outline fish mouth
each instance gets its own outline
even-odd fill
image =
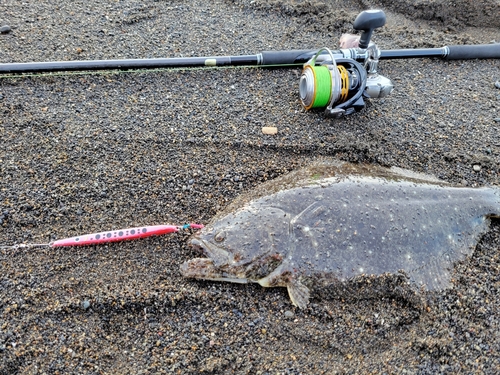
[[[190,245],[194,248],[201,251],[205,254],[206,254],[206,246],[203,241],[196,238],[192,238],[190,241]]]
[[[205,279],[206,277],[210,277],[215,275],[215,268],[211,259],[207,258],[196,258],[185,262],[180,266],[180,270],[183,277],[190,278],[201,279]]]
[[[183,263],[180,267],[180,271],[183,277],[197,279],[238,283],[246,283],[248,282],[246,278],[238,276],[227,271],[230,256],[228,252],[201,239],[197,238],[192,238],[190,244],[195,248],[202,250],[206,258],[194,258]]]
[[[213,262],[214,266],[219,267],[226,265],[230,263],[230,253],[222,248],[219,247],[202,239],[195,237],[193,237],[190,242],[191,246],[202,251],[204,255],[205,255]]]
[[[236,283],[246,283],[249,281],[245,278],[240,277],[228,273],[215,266],[212,260],[208,258],[195,258],[190,260],[183,263],[180,267],[180,271],[183,277],[195,279],[209,280],[214,281],[220,281]]]

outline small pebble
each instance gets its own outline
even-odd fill
[[[294,317],[294,313],[292,311],[287,310],[284,314],[286,318],[292,318]]]
[[[496,81],[495,83],[495,87],[499,89],[500,89],[500,81]]]
[[[5,34],[9,33],[12,30],[10,26],[6,25],[0,27],[0,33]]]
[[[83,301],[82,306],[84,310],[85,308],[85,310],[89,308],[90,306],[90,302],[88,300],[84,300],[86,301]]]
[[[277,134],[278,129],[276,128],[278,127],[262,127],[262,133],[265,134],[269,135],[273,135]]]
[[[479,172],[481,170],[481,166],[476,164],[476,165],[473,166],[473,170],[477,172]]]
[[[496,118],[493,120],[496,122],[500,122],[500,117]]]

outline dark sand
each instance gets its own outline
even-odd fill
[[[500,150],[500,90],[494,86],[500,79],[500,60],[450,61],[422,59],[380,62],[380,73],[392,79],[397,87],[387,99],[373,100],[363,112],[341,120],[325,119],[320,112],[305,113],[298,102],[298,69],[231,69],[118,73],[0,78],[0,244],[37,243],[101,230],[166,223],[206,222],[235,197],[266,181],[320,157],[401,167],[438,176],[448,182],[470,186],[499,185]],[[393,297],[334,299],[316,297],[304,312],[293,308],[284,289],[186,280],[179,275],[179,264],[197,254],[187,244],[188,232],[130,242],[82,248],[0,249],[0,374],[127,374],[174,373],[299,374],[372,373],[377,374],[496,373],[500,372],[500,222],[494,221],[470,260],[456,266],[452,289],[423,296],[426,306]],[[252,54],[265,50],[335,47],[342,32],[350,32],[354,18],[362,9],[384,8],[388,25],[375,32],[374,41],[383,49],[500,42],[499,1],[370,1],[324,2],[286,0],[144,1],[1,1],[0,26],[9,25],[12,31],[0,35],[0,62],[10,62]],[[262,126],[277,126],[277,136],[262,135]]]

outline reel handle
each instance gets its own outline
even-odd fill
[[[368,46],[374,29],[379,28],[385,25],[386,21],[386,17],[385,13],[381,10],[367,10],[360,13],[356,18],[353,24],[353,27],[355,30],[362,31],[359,42],[359,49],[366,49]]]

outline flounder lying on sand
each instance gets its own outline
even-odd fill
[[[264,184],[254,192],[239,198],[202,230],[193,236],[191,244],[202,249],[207,257],[189,260],[180,266],[183,276],[191,278],[245,283],[256,282],[265,287],[287,286],[292,303],[302,309],[309,301],[311,280],[326,280],[342,282],[361,275],[397,274],[402,269],[409,278],[410,282],[432,291],[449,287],[453,263],[471,255],[479,238],[488,228],[490,217],[500,214],[500,191],[496,188],[476,188],[452,187],[435,179],[398,169],[333,162],[322,162]]]

